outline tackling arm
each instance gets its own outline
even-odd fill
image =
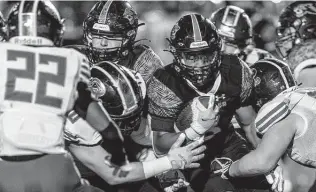
[[[260,141],[260,140],[256,133],[255,125],[255,121],[256,113],[253,108],[252,106],[244,106],[246,107],[242,107],[236,110],[236,114],[235,115],[236,119],[240,126],[245,132],[246,136],[248,140],[253,146],[255,148],[256,148]]]
[[[229,176],[234,177],[244,177],[257,175],[264,174],[272,170],[276,165],[279,160],[285,152],[288,146],[293,139],[295,135],[297,127],[304,125],[304,120],[296,114],[290,114],[287,118],[273,125],[264,135],[260,143],[257,148],[240,159],[240,160],[233,162],[229,169]]]
[[[69,146],[70,151],[85,165],[89,168],[96,173],[107,182],[112,185],[143,180],[173,169],[195,168],[200,164],[194,163],[204,157],[203,152],[206,148],[205,146],[200,146],[203,142],[203,140],[199,140],[192,143],[184,147],[180,147],[186,137],[182,133],[176,141],[172,146],[170,151],[167,156],[162,157],[154,160],[142,162],[134,162],[126,164],[127,165],[118,166],[112,163],[110,163],[111,155],[99,145],[97,146],[91,146],[89,147],[73,145],[73,144]]]

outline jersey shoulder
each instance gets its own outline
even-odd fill
[[[222,60],[220,68],[220,74],[221,72],[223,82],[221,83],[223,87],[228,94],[232,96],[236,96],[240,97],[241,103],[245,102],[251,95],[253,86],[253,79],[251,70],[247,64],[235,55],[222,54]]]
[[[256,118],[255,121],[256,130],[259,135],[263,135],[267,130],[269,130],[272,126],[288,116],[291,112],[290,100],[290,96],[293,92],[291,93],[285,93],[278,96],[269,102],[262,106],[258,113]]]
[[[146,82],[147,82],[149,78],[151,78],[154,72],[159,68],[163,67],[163,63],[159,56],[153,51],[153,49],[146,45],[140,44],[139,44],[133,47],[133,49],[131,59],[133,61],[130,61],[132,66],[130,68],[134,69],[134,70],[139,72],[143,77]]]
[[[175,118],[182,106],[182,104],[196,96],[196,93],[191,89],[188,86],[173,69],[173,64],[171,64],[159,69],[154,73],[153,78],[150,79],[148,85],[148,92],[147,90],[149,101],[149,113],[155,114],[158,116]]]

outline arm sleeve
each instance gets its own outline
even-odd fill
[[[150,117],[151,115],[151,120],[150,124],[153,131],[175,132],[174,127],[175,120],[179,110],[181,104],[181,100],[162,82],[158,78],[154,76],[155,77],[151,78],[148,84],[148,110]]]

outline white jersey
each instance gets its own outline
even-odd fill
[[[316,88],[301,88],[293,90],[288,90],[274,98],[273,100],[265,104],[259,111],[255,121],[256,125],[257,133],[263,135],[268,130],[275,124],[284,119],[288,118],[289,114],[293,113],[300,116],[304,121],[304,126],[297,127],[295,135],[291,144],[288,148],[287,152],[290,158],[291,158],[298,163],[316,168],[316,142],[315,138],[316,132]]]
[[[2,43],[0,46],[1,55],[0,60],[1,65],[0,70],[0,155],[22,155],[46,153],[50,154],[55,153],[65,153],[63,135],[65,120],[65,114],[72,109],[77,96],[77,85],[80,81],[88,85],[90,76],[89,65],[86,57],[75,50],[71,49],[52,47],[34,47],[24,46],[6,43]]]

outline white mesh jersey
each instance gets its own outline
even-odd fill
[[[0,50],[1,53],[0,62],[0,155],[21,155],[45,153],[61,153],[65,152],[63,135],[65,120],[65,113],[72,109],[77,96],[77,83],[82,82],[88,84],[90,76],[89,65],[86,57],[82,54],[73,49],[60,48],[54,47],[33,47],[4,43],[0,43]]]
[[[271,101],[265,104],[259,111],[255,121],[256,125],[257,133],[262,135],[271,128],[275,124],[284,119],[288,118],[290,113],[293,113],[301,117],[304,121],[304,126],[298,127],[292,142],[287,151],[290,157],[295,161],[301,164],[313,167],[316,167],[316,142],[315,138],[316,132],[316,88],[298,88],[300,89],[286,91],[275,98]]]

